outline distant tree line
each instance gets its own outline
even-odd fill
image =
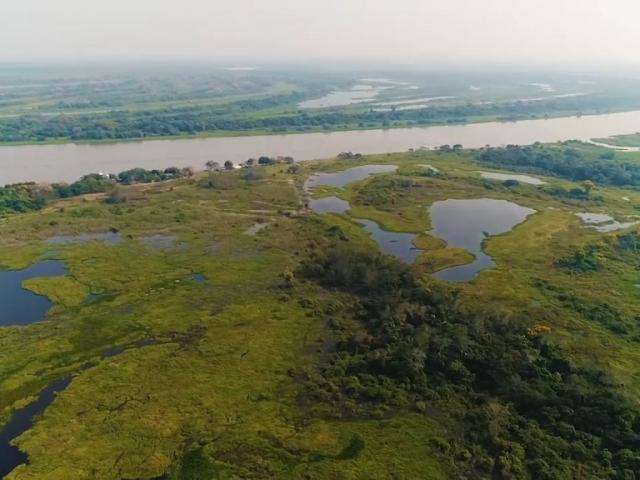
[[[380,111],[365,108],[351,109],[294,110],[297,102],[305,96],[299,93],[262,98],[218,106],[176,107],[144,111],[117,111],[95,114],[47,116],[24,116],[0,119],[0,142],[44,141],[54,139],[85,140],[109,140],[140,138],[156,136],[193,135],[205,132],[230,131],[270,131],[274,132],[341,129],[423,125],[442,123],[462,123],[478,118],[494,118],[507,121],[543,116],[559,112],[576,114],[580,112],[595,112],[619,106],[625,108],[640,107],[640,99],[628,99],[621,105],[614,99],[603,97],[568,98],[536,102],[499,102],[492,104],[472,104],[452,106],[433,106],[417,110]],[[277,106],[291,106],[292,112],[269,115],[255,115],[258,111]]]

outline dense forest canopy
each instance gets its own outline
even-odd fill
[[[549,480],[583,478],[634,479],[634,472],[640,471],[640,416],[635,407],[626,400],[602,371],[575,366],[569,354],[545,338],[547,328],[535,323],[536,319],[514,318],[508,319],[479,310],[472,314],[456,311],[453,299],[446,291],[425,291],[408,267],[374,252],[358,250],[343,242],[329,246],[303,264],[299,273],[328,287],[352,294],[358,303],[348,310],[328,313],[328,320],[337,338],[335,351],[328,355],[323,365],[306,373],[308,398],[326,403],[326,414],[347,418],[352,416],[385,415],[392,411],[409,408],[425,409],[445,402],[450,408],[449,414],[463,419],[464,431],[459,445],[442,447],[459,449],[459,473],[467,478],[484,478]]]

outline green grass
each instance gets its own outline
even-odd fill
[[[640,194],[629,190],[598,188],[603,203],[568,201],[549,196],[536,187],[522,185],[512,188],[479,178],[472,153],[446,154],[421,150],[413,153],[369,156],[362,159],[307,163],[298,175],[285,174],[283,166],[269,167],[263,180],[245,181],[239,171],[227,173],[220,189],[202,188],[196,179],[133,187],[129,202],[107,206],[100,196],[59,201],[40,212],[9,216],[0,223],[0,266],[19,269],[47,256],[65,261],[68,277],[29,280],[24,286],[53,300],[55,304],[46,321],[25,327],[0,328],[0,423],[53,380],[73,373],[73,382],[17,442],[31,460],[12,473],[8,479],[148,479],[166,475],[171,479],[384,479],[450,479],[455,454],[447,450],[448,440],[455,436],[455,422],[446,421],[430,407],[421,412],[396,411],[381,418],[334,418],[298,401],[301,384],[295,372],[318,363],[330,341],[323,308],[333,302],[348,304],[349,299],[297,279],[288,287],[285,278],[322,238],[338,230],[353,243],[376,249],[375,243],[352,218],[370,218],[389,230],[419,233],[415,245],[425,251],[413,267],[428,287],[432,271],[470,261],[469,254],[426,234],[431,228],[427,207],[435,201],[451,198],[499,198],[535,209],[539,212],[507,234],[490,238],[484,247],[498,266],[479,275],[475,281],[455,286],[461,308],[490,309],[527,317],[551,328],[551,335],[570,350],[577,361],[600,366],[611,372],[635,399],[640,392],[640,344],[631,336],[619,335],[575,312],[548,289],[541,288],[541,281],[592,304],[605,302],[631,319],[640,312],[636,265],[629,256],[604,255],[602,271],[575,275],[555,267],[553,261],[588,243],[602,244],[607,252],[614,252],[615,234],[602,234],[583,228],[574,212],[598,210],[622,217],[635,214]],[[301,210],[301,185],[309,172],[336,170],[369,163],[398,164],[398,173],[374,176],[341,189],[324,190],[352,202],[350,214],[318,216]],[[123,241],[115,246],[99,242],[52,246],[45,241],[53,235],[103,231],[117,228]],[[168,252],[145,247],[138,238],[159,233],[174,236],[187,247]],[[243,233],[258,220],[270,225],[253,237]],[[424,177],[423,162],[441,169],[439,177]],[[102,353],[116,345],[125,349],[121,355],[102,359]],[[194,272],[206,276],[204,285],[192,280]],[[547,178],[549,182],[570,186],[568,182]]]

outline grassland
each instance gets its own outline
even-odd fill
[[[617,147],[630,148],[636,148],[640,147],[640,133],[634,133],[636,134],[622,135],[618,135],[611,137],[605,138],[595,139],[595,141]]]
[[[429,235],[430,225],[427,206],[437,200],[487,197],[510,200],[538,212],[508,234],[488,239],[484,247],[498,265],[468,284],[454,285],[460,309],[496,311],[550,327],[549,336],[569,350],[578,363],[597,366],[612,374],[634,401],[640,396],[640,348],[634,322],[640,311],[636,257],[616,252],[617,233],[603,234],[582,227],[576,211],[605,211],[619,218],[636,216],[640,203],[640,193],[631,189],[598,188],[590,200],[559,199],[534,186],[504,184],[481,179],[472,152],[446,153],[420,151],[308,164],[295,174],[287,173],[285,166],[266,167],[262,179],[246,179],[242,171],[226,172],[215,188],[204,188],[199,178],[125,187],[131,190],[127,203],[109,205],[100,194],[57,202],[36,213],[9,216],[0,220],[0,266],[19,269],[43,257],[63,260],[69,271],[68,277],[29,280],[24,287],[49,297],[55,304],[46,321],[25,327],[0,328],[0,424],[54,380],[73,374],[73,382],[16,443],[29,455],[29,464],[18,467],[8,479],[270,479],[452,479],[457,456],[441,447],[458,434],[455,421],[439,413],[446,407],[434,401],[433,409],[393,411],[379,416],[337,418],[320,414],[314,405],[300,403],[300,370],[317,364],[335,340],[327,323],[327,310],[351,304],[349,296],[290,276],[300,262],[309,256],[318,243],[338,229],[353,244],[373,249],[378,247],[352,218],[368,218],[393,231],[420,233],[415,244],[424,251],[411,268],[427,287],[436,283],[429,274],[441,268],[468,262],[471,256]],[[303,208],[302,183],[309,174],[372,163],[398,164],[398,173],[375,176],[340,189],[326,189],[320,194],[335,194],[352,203],[348,215],[316,215]],[[599,246],[601,269],[577,274],[557,267],[556,261],[591,243]],[[118,230],[123,240],[115,246],[94,242],[52,246],[45,241],[55,235],[106,231]],[[633,325],[627,333],[615,331],[576,308],[576,301],[588,307],[605,304]],[[142,245],[139,238],[159,234],[174,237],[179,248],[157,249]],[[269,225],[254,236],[245,233],[258,221]],[[552,177],[544,180],[568,188],[578,186]],[[440,175],[426,175],[425,162],[439,169]],[[103,355],[116,346],[123,350],[116,356]],[[205,283],[194,281],[194,274],[204,275]]]

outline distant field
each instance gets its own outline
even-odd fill
[[[81,141],[112,141],[158,137],[325,131],[384,128],[497,120],[512,120],[640,109],[640,82],[627,79],[591,78],[587,81],[578,77],[526,72],[516,74],[389,71],[338,71],[329,73],[308,69],[267,68],[248,71],[201,67],[167,68],[137,66],[125,71],[105,68],[90,72],[63,70],[53,73],[35,70],[6,72],[0,76],[0,143],[35,143]]]

